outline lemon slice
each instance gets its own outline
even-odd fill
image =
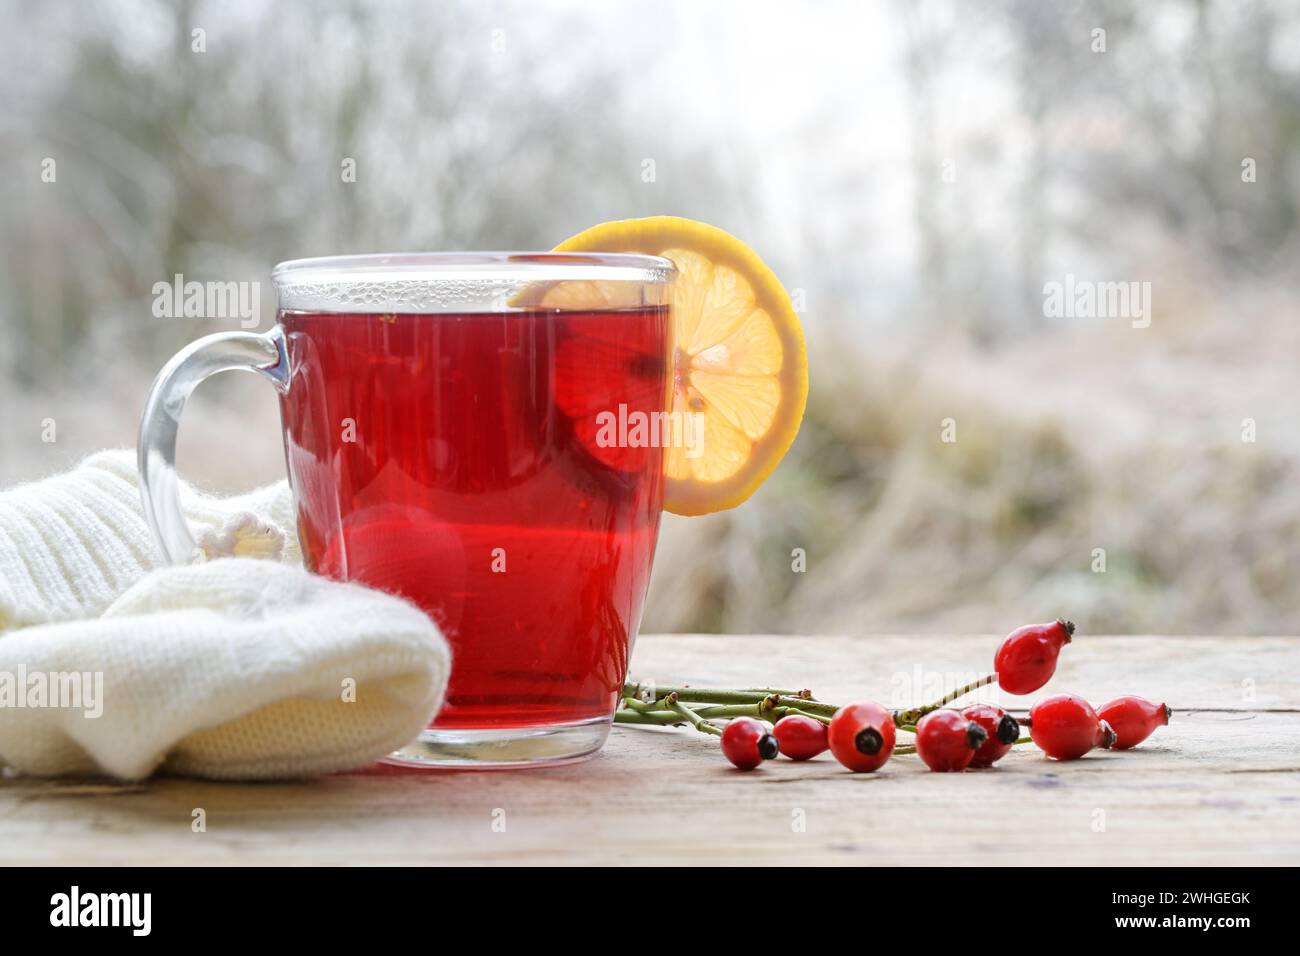
[[[806,351],[801,323],[782,284],[749,246],[719,228],[683,218],[664,216],[608,222],[591,228],[555,246],[557,252],[597,252],[650,254],[670,259],[679,270],[672,292],[671,413],[691,417],[699,431],[691,447],[675,446],[665,450],[665,509],[677,514],[698,515],[732,508],[746,500],[777,466],[795,438],[803,416],[808,386]],[[602,289],[573,290],[588,298],[601,298]]]

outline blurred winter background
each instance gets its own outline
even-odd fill
[[[1062,612],[1088,632],[1297,633],[1300,628],[1300,4],[1230,0],[774,3],[610,2],[61,3],[0,1],[0,485],[42,476],[101,446],[130,445],[151,375],[180,344],[238,321],[153,318],[151,286],[171,278],[261,281],[264,329],[273,315],[268,269],[280,259],[341,252],[545,247],[598,220],[668,212],[713,221],[756,246],[797,296],[805,316],[813,384],[804,429],[782,468],[743,508],[703,519],[667,517],[645,629],[798,632],[997,631]],[[283,464],[273,392],[251,378],[224,375],[199,392],[182,433],[181,472],[211,489],[237,491],[281,476]],[[1120,317],[1058,318],[1044,314],[1044,285],[1080,280],[1151,283],[1150,327]],[[341,182],[343,158],[356,159],[356,183]],[[794,548],[806,549],[807,571],[791,571]]]

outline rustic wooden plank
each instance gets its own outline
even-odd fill
[[[952,775],[929,774],[913,759],[896,758],[881,774],[853,776],[826,757],[802,765],[782,761],[751,774],[734,773],[718,756],[715,742],[689,730],[617,728],[604,752],[585,764],[514,773],[351,774],[305,783],[238,785],[169,779],[120,788],[97,781],[59,782],[9,780],[0,785],[0,861],[6,864],[535,863],[827,863],[1296,864],[1300,858],[1300,638],[1080,638],[1068,649],[1050,691],[1073,691],[1096,701],[1126,691],[1167,699],[1177,712],[1174,722],[1136,752],[1098,754],[1062,765],[1029,750],[1014,753],[992,771]],[[996,638],[668,636],[641,639],[632,672],[667,682],[809,685],[829,700],[860,694],[884,700],[976,672],[990,657]],[[207,832],[191,832],[192,810],[206,811]]]

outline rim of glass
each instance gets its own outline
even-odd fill
[[[574,280],[620,281],[661,284],[671,281],[677,269],[667,258],[637,254],[613,253],[498,252],[492,251],[347,255],[287,260],[276,265],[271,274],[272,283],[280,290],[297,287],[347,286],[352,284],[452,282],[520,282]]]

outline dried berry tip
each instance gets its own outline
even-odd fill
[[[1004,714],[999,721],[997,728],[997,739],[1004,744],[1011,744],[1019,739],[1020,731],[1020,724],[1014,717],[1009,714]]]
[[[1073,637],[1075,630],[1075,624],[1071,621],[1064,619],[1058,619],[1058,623],[1066,630],[1068,637]]]
[[[764,760],[773,759],[779,754],[779,745],[777,740],[773,734],[766,734],[757,741],[757,747],[759,754]]]
[[[867,727],[860,731],[854,738],[855,747],[859,752],[869,756],[877,754],[883,746],[883,738],[880,732],[874,727]]]
[[[984,743],[987,739],[988,735],[986,731],[979,724],[972,721],[968,724],[966,736],[969,744],[972,750],[978,750]]]

